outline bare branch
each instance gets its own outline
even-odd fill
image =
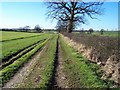
[[[48,13],[48,17],[53,17],[51,18],[63,21],[67,21],[68,25],[69,29],[68,27],[69,30],[72,29],[73,23],[80,23],[85,24],[86,21],[84,17],[87,15],[91,18],[94,19],[98,19],[93,16],[96,15],[100,15],[102,14],[101,9],[100,9],[103,4],[103,2],[84,2],[81,0],[69,0],[68,2],[64,2],[64,0],[60,0],[60,2],[51,2],[49,3],[47,9],[48,7],[50,11]]]

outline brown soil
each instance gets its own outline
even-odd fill
[[[58,44],[58,55],[57,53],[58,57],[56,63],[57,67],[56,65],[55,75],[52,88],[69,88],[69,86],[68,83],[69,85],[68,80],[64,72],[63,71],[64,68],[63,63],[62,55],[60,47],[60,44]]]

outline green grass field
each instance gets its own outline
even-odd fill
[[[8,56],[9,56],[18,52],[21,50],[25,49],[25,48],[30,46],[34,44],[35,43],[36,43],[41,40],[46,39],[50,37],[50,34],[45,34],[41,35],[38,35],[40,36],[27,38],[16,40],[12,40],[4,42],[2,42],[2,59],[7,57]],[[21,34],[20,32],[19,36]],[[9,35],[11,36],[10,33]],[[28,35],[29,37],[29,34]]]
[[[95,31],[91,34],[88,34],[88,32],[82,33],[84,32],[72,32],[77,35],[81,34],[92,35],[103,36],[105,36],[117,38],[119,36],[120,32],[116,31],[106,31],[102,33],[104,34],[101,35],[100,31]]]
[[[2,41],[14,39],[18,39],[28,37],[39,35],[41,34],[39,33],[31,33],[19,32],[5,31],[0,31],[0,34],[3,36],[0,37],[0,41]]]
[[[103,34],[103,35],[100,34],[100,32],[95,32],[93,33],[94,35],[107,36],[114,37],[118,37],[118,31],[105,31]]]

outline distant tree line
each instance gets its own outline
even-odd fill
[[[10,29],[8,28],[4,28],[0,29],[0,30],[5,31],[13,31],[26,32],[39,32],[40,33],[44,30],[42,29],[41,28],[39,25],[37,25],[33,28],[35,29],[30,29],[30,26],[26,26],[17,28]]]
[[[83,33],[92,34],[94,32],[96,32],[96,31],[91,28],[88,30],[83,30],[85,29],[77,30],[72,31],[74,32],[78,32]],[[103,35],[105,31],[106,30],[102,29],[98,31],[98,33],[99,31],[101,35]]]

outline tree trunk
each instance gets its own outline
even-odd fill
[[[73,29],[73,21],[71,20],[69,20],[67,30],[68,33],[71,33]]]
[[[73,22],[74,16],[74,11],[75,10],[71,11],[71,16],[69,21],[68,22],[67,32],[70,33],[73,31],[73,27],[74,21]]]

